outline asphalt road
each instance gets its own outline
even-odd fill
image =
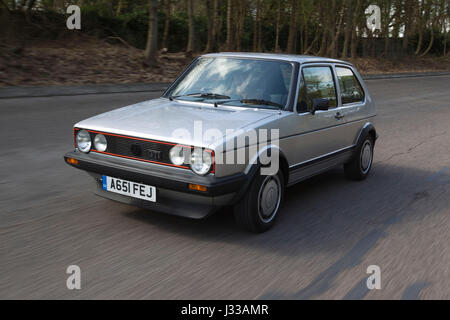
[[[377,104],[379,114],[377,128],[380,134],[372,174],[365,182],[347,182],[340,167],[289,189],[283,211],[274,230],[261,235],[250,234],[236,229],[230,210],[226,209],[205,221],[193,221],[150,212],[98,198],[91,191],[91,177],[64,164],[62,155],[73,148],[72,125],[81,119],[125,105],[151,98],[151,94],[140,93],[33,98],[0,99],[0,298],[111,299],[247,299],[270,298],[301,299],[418,299],[450,299],[450,76],[367,81]],[[81,268],[81,290],[70,291],[66,287],[66,267],[76,264]],[[368,291],[366,284],[367,268],[370,264],[381,267],[381,290]]]

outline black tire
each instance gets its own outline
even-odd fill
[[[240,201],[235,205],[233,209],[236,222],[239,227],[255,233],[261,233],[270,229],[275,223],[279,213],[284,197],[284,190],[285,184],[282,172],[280,170],[275,176],[262,176],[259,171],[255,176],[249,187],[249,189]],[[265,201],[266,207],[260,206],[260,201],[264,196],[264,194],[269,201]],[[269,212],[272,214],[263,214]],[[270,210],[273,206],[274,210]]]
[[[373,165],[374,145],[374,140],[370,134],[366,136],[361,144],[355,152],[355,157],[348,163],[344,164],[344,170],[347,177],[352,180],[359,181],[363,180],[367,178],[371,170]]]

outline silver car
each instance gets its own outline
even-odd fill
[[[86,171],[93,177],[97,194],[109,199],[156,211],[196,219],[204,218],[224,206],[232,206],[237,225],[251,231],[260,232],[268,230],[275,222],[282,205],[285,188],[339,165],[343,165],[346,175],[353,180],[364,180],[372,169],[374,148],[377,135],[374,122],[376,114],[375,105],[363,80],[353,65],[343,61],[317,57],[270,54],[220,53],[204,55],[196,59],[165,92],[160,98],[111,111],[77,123],[74,128],[75,150],[65,155],[65,161],[76,168]]]

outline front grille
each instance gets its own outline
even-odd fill
[[[107,140],[108,146],[106,152],[110,153],[129,157],[133,157],[138,159],[156,161],[170,164],[169,153],[173,146],[154,142],[138,140],[134,140],[132,139],[105,135]]]
[[[91,151],[116,156],[153,163],[189,169],[189,166],[176,166],[171,163],[169,156],[169,152],[176,144],[133,137],[113,134],[88,130],[91,136],[91,141],[94,141],[96,134],[101,133],[106,137],[107,143],[107,148],[105,152],[96,151],[94,143],[93,143]]]

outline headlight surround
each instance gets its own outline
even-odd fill
[[[94,145],[97,151],[103,152],[106,151],[107,147],[107,142],[106,137],[102,134],[97,134],[94,139]]]
[[[193,150],[191,157],[191,170],[195,173],[202,176],[208,174],[211,170],[211,169],[213,162],[213,158],[211,152],[197,148]]]
[[[77,147],[81,152],[85,153],[89,153],[89,152],[91,149],[92,143],[90,135],[88,131],[83,129],[78,132],[76,136]]]
[[[180,146],[176,146],[171,149],[169,154],[171,162],[175,165],[180,166],[184,164],[185,164],[185,151],[183,147]]]

